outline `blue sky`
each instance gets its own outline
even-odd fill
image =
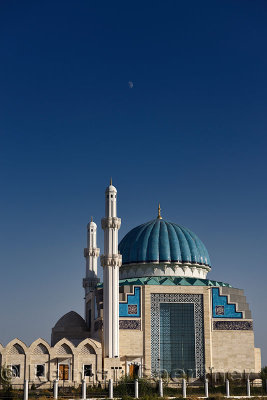
[[[0,171],[1,193],[0,199],[1,341],[4,345],[16,335],[28,343],[40,336],[49,340],[51,328],[60,316],[72,309],[83,314],[83,297],[82,280],[84,273],[83,247],[86,243],[86,225],[92,214],[98,226],[104,213],[104,192],[111,175],[118,190],[118,213],[122,220],[120,239],[131,228],[155,217],[159,200],[164,218],[193,229],[207,246],[213,267],[210,277],[244,289],[254,317],[256,345],[262,348],[263,365],[267,365],[266,279],[266,216],[267,76],[267,5],[266,1],[147,1],[123,2],[57,1],[10,1],[0,3]],[[99,227],[98,244],[103,249],[103,235]]]

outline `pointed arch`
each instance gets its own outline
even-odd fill
[[[20,340],[21,339],[16,338],[12,340],[7,344],[6,349],[7,354],[10,354],[14,348],[17,353],[18,354],[22,354],[26,355],[28,348],[25,343]]]
[[[101,354],[102,352],[102,350],[101,343],[95,340],[90,338],[85,338],[77,347],[77,349],[78,353],[82,353],[84,352],[88,354]]]
[[[64,338],[55,344],[54,349],[55,353],[61,355],[74,354],[75,350],[75,348],[71,342],[66,338]]]
[[[31,355],[37,354],[35,355],[42,354],[49,354],[50,356],[50,346],[47,341],[41,338],[37,338],[29,347],[29,351]]]

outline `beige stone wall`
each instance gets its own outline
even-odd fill
[[[45,382],[50,379],[50,358],[49,354],[35,355],[30,354],[29,357],[30,358],[28,368],[29,366],[29,373],[28,377],[29,381],[36,382]],[[43,377],[36,377],[36,368],[37,364],[43,364],[45,367],[45,373]]]
[[[254,372],[255,365],[254,346],[254,335],[253,331],[231,331],[212,331],[212,363],[213,371],[232,372],[230,371],[242,372],[246,369],[246,372]]]
[[[91,339],[84,339],[78,346],[74,346],[69,340],[65,339],[60,340],[54,347],[50,346],[47,342],[42,339],[38,339],[28,347],[18,339],[14,339],[5,347],[0,346],[1,360],[1,366],[20,365],[20,376],[12,378],[12,386],[17,387],[16,385],[23,385],[25,379],[29,380],[30,384],[34,383],[38,386],[50,387],[50,382],[58,378],[58,366],[61,364],[69,365],[69,379],[63,383],[70,386],[75,382],[80,384],[83,377],[84,365],[88,364],[92,364],[93,378],[86,378],[86,381],[93,383],[97,379],[102,380],[102,351],[101,344],[95,340]],[[36,364],[45,365],[45,377],[36,377]]]
[[[83,378],[84,379],[89,383],[89,382],[94,383],[96,380],[96,378],[101,371],[101,367],[99,372],[97,366],[97,356],[94,354],[89,354],[87,355],[80,355],[77,357],[76,370],[76,378],[75,380],[80,382]],[[89,365],[92,364],[92,369],[93,377],[84,377],[83,370],[84,372],[84,365]]]
[[[259,348],[254,348],[255,360],[255,372],[257,373],[261,371],[261,349]]]
[[[136,330],[120,329],[120,357],[126,357],[124,356],[130,357],[143,356],[143,332],[141,331]]]
[[[123,363],[124,362],[119,359],[121,358],[104,358],[103,363],[104,371],[106,380],[112,378],[114,381],[120,379],[124,374]]]

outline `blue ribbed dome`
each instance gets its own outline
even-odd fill
[[[206,248],[200,239],[192,232],[188,229],[174,223],[168,222],[162,219],[156,219],[136,227],[129,232],[121,241],[119,245],[119,250],[122,256],[122,264],[162,262],[179,262],[193,264],[210,265],[210,259]]]

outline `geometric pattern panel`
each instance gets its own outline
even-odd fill
[[[136,314],[138,313],[138,309],[136,304],[129,304],[128,307],[128,314]]]
[[[34,355],[40,355],[49,354],[47,349],[46,346],[45,346],[41,343],[39,344],[35,347],[35,348],[33,352]]]
[[[12,355],[25,354],[23,348],[18,344],[14,344],[10,349],[8,353],[8,354]]]
[[[253,325],[252,321],[213,321],[213,329],[216,330],[253,330]]]
[[[229,304],[228,301],[228,297],[226,296],[220,295],[219,288],[212,288],[212,294],[213,314],[213,318],[241,318],[243,317],[242,312],[237,312],[236,309],[236,304]]]
[[[215,306],[215,314],[218,315],[225,315],[225,313],[224,306]]]
[[[135,320],[128,319],[126,320],[119,320],[119,329],[128,329],[137,330],[141,330],[141,320],[139,320],[135,319]],[[101,320],[99,320],[95,322],[95,331],[102,329],[103,325],[103,321]]]
[[[193,375],[197,377],[203,377],[205,373],[204,339],[204,324],[203,295],[193,294],[163,294],[155,293],[151,295],[151,368],[152,374],[158,373],[160,369],[160,356],[161,352],[160,345],[161,338],[160,331],[160,312],[161,304],[180,303],[193,304],[193,318],[195,342],[194,356],[195,366],[195,371],[193,371]]]
[[[82,347],[81,352],[82,356],[83,355],[95,354],[95,352],[93,348],[88,344],[86,344],[86,345]]]
[[[141,321],[139,320],[120,320],[119,323],[119,329],[127,329],[140,330],[141,328]]]
[[[65,355],[72,354],[72,352],[70,348],[67,344],[62,344],[57,350],[57,354],[60,355]]]
[[[120,302],[119,305],[119,316],[122,317],[140,317],[140,287],[135,287],[134,290],[134,294],[127,294],[127,301],[125,302]]]

